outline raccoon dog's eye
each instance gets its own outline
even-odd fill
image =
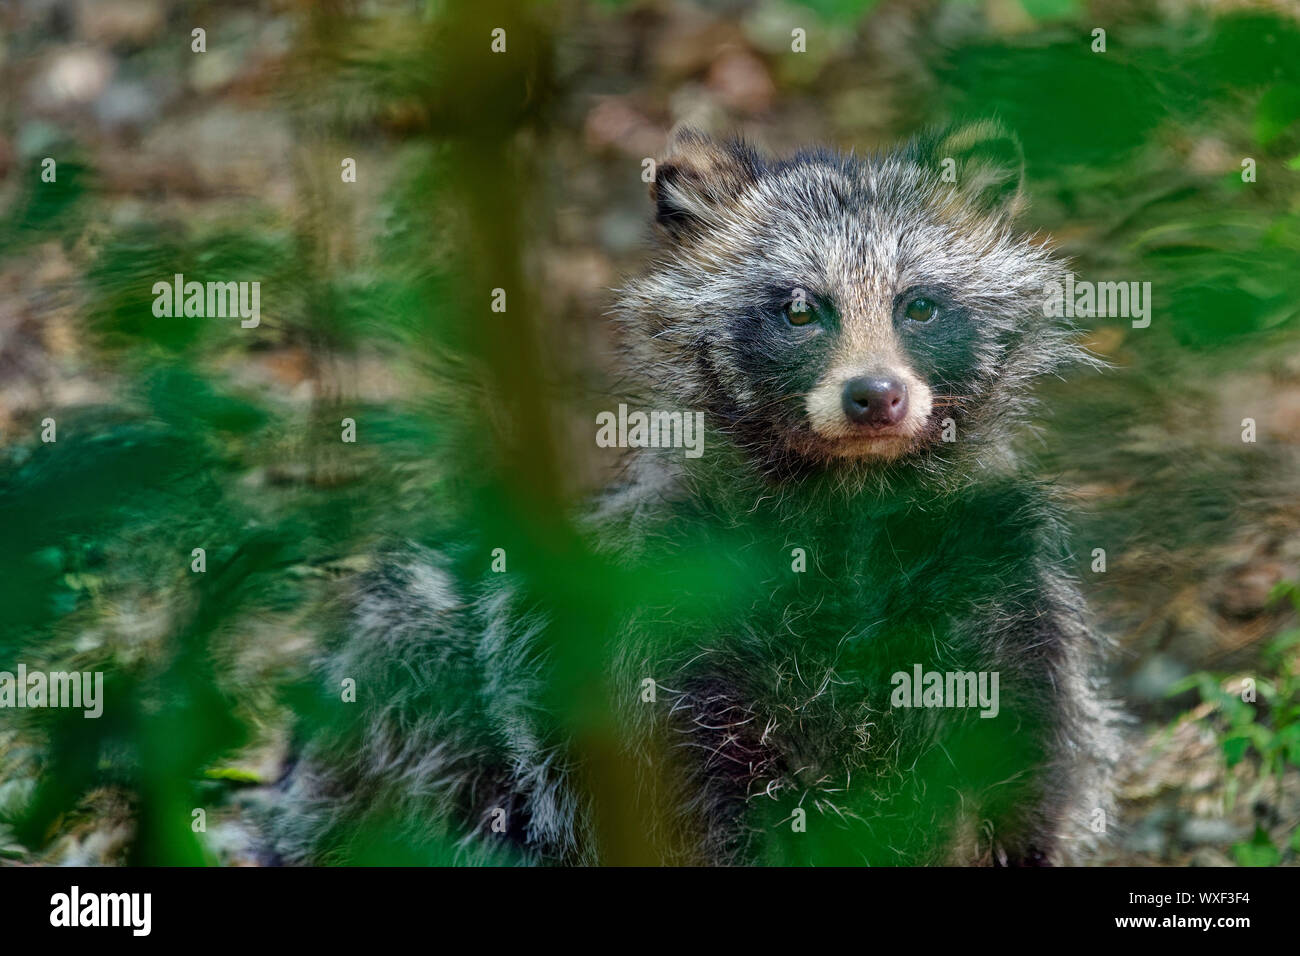
[[[803,326],[817,321],[818,315],[815,306],[803,299],[797,299],[785,305],[783,312],[788,322],[794,326]]]
[[[930,321],[937,314],[938,306],[934,301],[923,297],[919,297],[910,301],[905,310],[905,316],[910,320],[922,323]]]

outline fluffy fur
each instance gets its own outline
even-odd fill
[[[659,238],[655,260],[621,292],[616,309],[632,394],[648,408],[705,412],[706,448],[698,460],[664,447],[631,451],[623,480],[602,496],[589,522],[594,542],[614,560],[649,566],[703,549],[737,559],[737,581],[675,579],[623,623],[613,657],[622,739],[640,785],[635,808],[664,863],[816,862],[1041,864],[1075,859],[1109,809],[1108,778],[1116,756],[1115,718],[1094,677],[1103,645],[1066,570],[1068,551],[1051,491],[1024,474],[1013,451],[1036,378],[1083,359],[1068,330],[1043,318],[1043,289],[1064,272],[1045,244],[1016,234],[1011,221],[1021,201],[1017,144],[992,123],[927,136],[885,156],[861,158],[814,151],[773,163],[750,149],[687,132],[677,135],[652,188]],[[380,812],[412,840],[437,833],[474,861],[600,862],[588,806],[542,702],[548,667],[539,650],[546,610],[525,612],[505,584],[457,580],[440,554],[409,548],[358,583],[340,645],[322,664],[326,687],[351,675],[366,691],[344,722],[306,721],[306,744],[284,783],[273,821],[275,851],[288,861],[349,859],[360,823]],[[995,719],[971,709],[891,707],[891,674],[924,670],[999,673],[1001,700]],[[841,412],[846,379],[886,373],[907,387],[906,415],[889,427],[857,426]],[[810,303],[811,321],[789,319],[791,299]],[[639,696],[647,677],[658,690],[653,704]],[[498,809],[509,823],[504,836],[490,829]]]

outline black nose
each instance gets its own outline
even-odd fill
[[[879,427],[894,425],[901,421],[907,413],[908,402],[906,385],[896,378],[881,376],[861,376],[845,382],[842,397],[842,406],[848,418],[855,423]]]

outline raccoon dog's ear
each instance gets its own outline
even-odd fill
[[[678,127],[671,136],[665,159],[657,165],[651,188],[651,198],[655,205],[657,223],[672,239],[681,240],[706,228],[751,185],[756,181],[761,171],[761,163],[754,151],[738,142],[719,142],[693,129]]]
[[[955,183],[958,192],[969,202],[983,212],[1013,217],[1019,213],[1023,205],[1024,156],[1019,140],[997,121],[983,120],[949,127],[937,136],[930,156],[943,182]]]

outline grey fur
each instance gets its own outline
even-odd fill
[[[1065,270],[1043,242],[1017,235],[1010,223],[1021,202],[1015,141],[991,123],[926,137],[886,156],[859,159],[815,152],[773,165],[745,147],[680,133],[654,187],[661,241],[652,265],[621,292],[615,314],[626,344],[627,390],[650,408],[693,408],[706,413],[707,454],[694,461],[671,449],[637,449],[587,520],[595,544],[618,562],[663,558],[685,548],[691,532],[759,561],[739,593],[712,604],[711,581],[685,585],[679,602],[702,610],[670,618],[677,596],[628,616],[613,654],[623,734],[645,798],[647,827],[665,862],[836,862],[843,851],[867,863],[1035,863],[1076,861],[1090,846],[1096,814],[1110,815],[1109,779],[1118,754],[1117,718],[1095,675],[1107,644],[1094,632],[1069,571],[1064,532],[1051,492],[1025,474],[1014,450],[1037,377],[1086,360],[1066,328],[1043,319],[1042,289]],[[325,687],[356,676],[367,692],[344,731],[310,732],[271,821],[275,851],[288,861],[348,858],[346,832],[378,801],[412,833],[446,833],[468,861],[599,862],[589,814],[541,702],[547,663],[537,650],[546,615],[521,612],[508,588],[483,582],[455,583],[438,554],[410,548],[358,582],[339,649],[321,665]],[[836,387],[840,368],[895,365],[942,401],[886,454],[851,454],[809,425],[809,394]],[[967,713],[890,707],[886,675],[912,666],[1001,673],[1005,717],[985,723]],[[899,297],[912,288],[940,289],[959,367],[927,375],[917,356],[945,369],[942,343],[898,322]],[[804,285],[834,302],[834,323],[793,331],[773,319],[760,289]],[[494,807],[514,821],[507,840],[489,830]],[[658,702],[644,705],[636,694],[646,676],[657,682]],[[807,576],[790,571],[791,548],[809,551]],[[960,440],[939,441],[941,419],[952,418]],[[794,809],[808,812],[807,833],[791,830]]]

